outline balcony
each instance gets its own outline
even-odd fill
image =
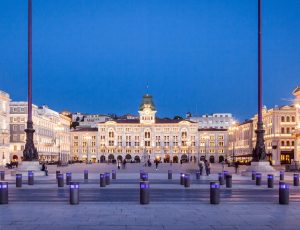
[[[9,134],[9,130],[7,129],[0,129],[0,134]]]

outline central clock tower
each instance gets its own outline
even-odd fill
[[[139,108],[140,122],[142,124],[154,124],[155,122],[156,109],[152,99],[152,96],[148,94],[147,94],[143,96],[142,101],[142,102]]]

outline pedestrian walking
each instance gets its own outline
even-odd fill
[[[199,164],[200,175],[203,175],[203,171],[204,163],[203,161],[200,161]]]
[[[235,168],[235,173],[238,174],[238,172],[239,162],[237,160],[234,164]]]
[[[158,170],[158,165],[159,163],[157,159],[155,162],[156,166],[156,170]]]
[[[210,172],[210,165],[209,161],[205,160],[205,165],[206,175],[209,176]]]

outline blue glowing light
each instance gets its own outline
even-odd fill
[[[141,183],[140,186],[141,189],[145,189],[150,188],[149,184],[143,183]]]
[[[256,174],[256,178],[261,178],[261,174]]]
[[[220,185],[216,183],[212,184],[209,186],[214,189],[219,188],[220,188]]]
[[[286,184],[280,184],[279,187],[281,189],[288,189],[290,187]]]
[[[73,184],[75,185],[70,185],[70,188],[73,189],[79,189],[79,184]]]

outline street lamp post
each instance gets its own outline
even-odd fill
[[[61,132],[64,130],[61,124],[57,124],[59,125],[53,129],[57,132],[55,132],[58,137],[58,164],[61,164],[62,163],[61,150]],[[56,138],[55,139],[56,141]]]
[[[190,147],[190,143],[191,143],[189,139],[186,143],[187,144],[187,148],[188,160],[188,164],[190,161],[190,155],[189,151]]]
[[[235,142],[233,140],[233,149],[232,154],[233,162],[235,162]]]
[[[84,136],[85,141],[86,139],[87,151],[87,157],[86,164],[90,163],[89,162],[89,140],[92,138],[89,136]]]
[[[204,143],[205,149],[205,161],[207,157],[207,148],[206,143],[207,145],[206,141],[207,142],[206,138]]]
[[[200,160],[199,156],[200,148],[200,143],[198,144],[197,153],[197,159],[199,165]]]

